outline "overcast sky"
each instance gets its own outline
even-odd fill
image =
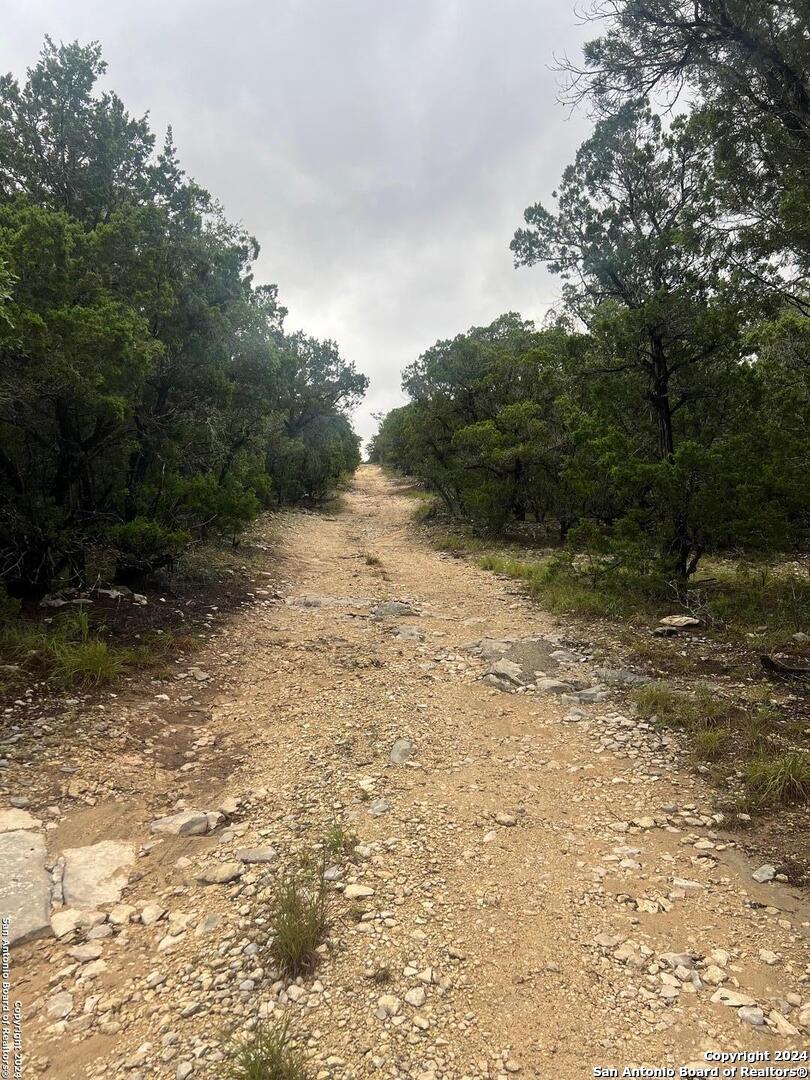
[[[539,320],[558,295],[558,283],[541,268],[514,270],[508,244],[527,204],[549,199],[562,170],[590,129],[586,117],[558,105],[554,54],[576,55],[585,36],[571,0],[137,0],[3,0],[0,69],[22,77],[39,52],[43,37],[101,41],[109,67],[107,81],[135,115],[148,110],[157,133],[171,123],[184,169],[221,200],[230,219],[242,221],[262,243],[256,280],[278,282],[282,302],[289,308],[288,328],[337,339],[344,354],[371,377],[371,388],[354,422],[365,438],[376,428],[370,415],[401,403],[400,369],[436,340],[488,322],[508,309]]]

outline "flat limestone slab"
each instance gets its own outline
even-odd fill
[[[42,822],[23,809],[10,809],[0,811],[0,833],[10,832],[20,830],[36,829],[40,827]]]
[[[45,868],[46,850],[44,836],[39,832],[16,830],[0,834],[0,913],[10,919],[9,932],[9,943],[16,944],[50,934],[50,878]]]
[[[135,861],[135,849],[132,844],[109,840],[85,847],[64,850],[63,896],[65,905],[77,909],[94,909],[101,905],[119,902],[122,890],[128,881],[127,868]]]

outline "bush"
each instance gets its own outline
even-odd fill
[[[115,581],[119,583],[129,585],[136,584],[159,569],[169,566],[191,540],[190,533],[169,529],[155,521],[142,517],[138,517],[127,523],[114,526],[107,531],[107,540],[113,549],[116,559]]]

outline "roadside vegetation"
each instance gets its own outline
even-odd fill
[[[278,883],[272,896],[268,913],[268,923],[271,935],[270,953],[273,959],[286,975],[294,977],[311,970],[317,961],[317,950],[328,930],[326,885],[323,875],[324,865],[320,864],[317,868],[309,868],[287,873]]]
[[[115,94],[97,87],[106,70],[99,45],[55,44],[47,38],[41,56],[22,83],[9,76],[0,80],[0,473],[0,591],[33,603],[58,589],[87,589],[101,564],[108,580],[138,588],[213,537],[237,543],[247,524],[264,508],[320,500],[359,464],[358,442],[347,417],[368,383],[332,342],[286,331],[277,286],[256,284],[252,273],[259,246],[246,229],[227,220],[215,198],[182,171],[170,129],[159,146],[146,118],[132,117]],[[83,667],[102,678],[114,662],[85,642]]]

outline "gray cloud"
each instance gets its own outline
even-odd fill
[[[548,197],[588,129],[587,119],[558,105],[554,54],[577,52],[584,35],[570,0],[237,0],[142,0],[136,5],[118,0],[87,0],[59,5],[43,0],[6,0],[0,69],[20,75],[35,59],[45,32],[58,39],[101,40],[110,69],[108,79],[133,113],[149,112],[158,133],[171,123],[184,167],[220,199],[230,217],[244,222],[262,243],[256,279],[278,282],[291,327],[334,338],[373,382],[355,420],[364,437],[375,429],[370,415],[400,403],[399,371],[428,345],[511,309],[541,319],[559,287],[542,269],[515,271],[507,245],[526,205]]]

